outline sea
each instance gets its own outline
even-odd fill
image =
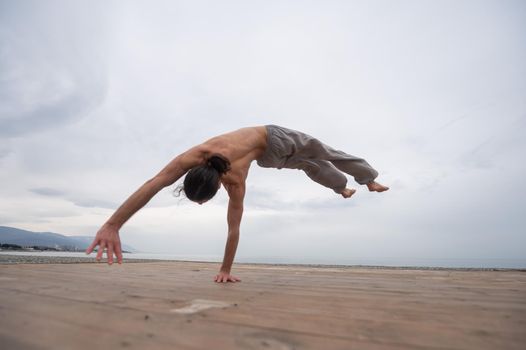
[[[311,258],[273,257],[256,257],[240,256],[235,258],[235,262],[242,263],[300,265],[355,266],[372,266],[426,268],[478,268],[489,269],[493,268],[514,269],[526,269],[526,258],[522,259],[498,258],[465,258],[461,259],[445,258],[440,259],[434,258],[402,258],[398,257],[388,258],[354,257],[346,259]],[[192,261],[215,262],[220,263],[222,260],[222,256],[216,255],[186,255],[163,253],[136,252],[134,253],[123,253],[124,259],[148,259],[182,261]],[[78,257],[88,257],[84,252],[39,251],[9,251],[1,250],[0,254],[16,255],[37,256]],[[88,256],[95,258],[95,252]]]

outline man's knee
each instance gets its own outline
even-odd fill
[[[347,182],[347,178],[344,174],[334,167],[329,163],[325,164],[323,163],[321,164],[310,164],[304,165],[303,169],[308,176],[313,180],[323,185],[332,189],[336,192],[339,193],[346,188]]]

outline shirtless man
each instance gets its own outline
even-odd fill
[[[261,126],[244,128],[212,138],[205,142],[190,149],[176,157],[157,174],[146,182],[122,204],[100,229],[91,245],[85,250],[88,255],[98,246],[96,260],[101,260],[104,249],[107,249],[107,263],[112,265],[114,253],[118,263],[122,264],[122,255],[119,230],[127,220],[146,204],[151,198],[163,188],[171,185],[186,174],[182,188],[187,198],[201,205],[213,197],[222,184],[228,193],[229,199],[227,216],[228,234],[223,262],[219,272],[215,277],[215,282],[236,282],[241,280],[230,274],[238,243],[243,209],[243,203],[246,187],[245,183],[251,163],[256,159],[258,166],[281,169],[286,168],[303,170],[312,180],[332,189],[346,199],[350,197],[357,191],[346,187],[347,179],[343,172],[353,176],[357,183],[368,186],[369,191],[382,192],[389,189],[373,180],[379,175],[365,160],[334,149],[311,136],[298,131],[274,125]]]

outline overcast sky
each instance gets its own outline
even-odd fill
[[[359,189],[352,199],[345,200],[296,170],[260,169],[254,162],[250,171],[238,253],[240,259],[282,258],[303,262],[340,262],[363,258],[522,259],[526,267],[525,203],[526,189],[526,1],[389,1],[0,1],[0,224],[29,230],[91,236],[132,192],[181,152],[213,136],[246,126],[276,124],[306,132],[334,147],[364,158],[380,172],[378,181],[392,187],[387,193],[371,193],[349,179],[349,184]],[[172,186],[165,188],[121,229],[121,240],[142,251],[222,256],[226,235],[226,193],[221,193],[203,206],[172,196]]]

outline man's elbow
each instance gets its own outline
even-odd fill
[[[146,185],[147,184],[153,187],[158,191],[174,183],[175,181],[176,180],[172,180],[166,176],[162,175],[157,175],[152,178],[146,181]]]
[[[228,239],[230,239],[235,240],[239,238],[240,232],[239,227],[235,228],[233,228],[229,229],[228,234]]]

